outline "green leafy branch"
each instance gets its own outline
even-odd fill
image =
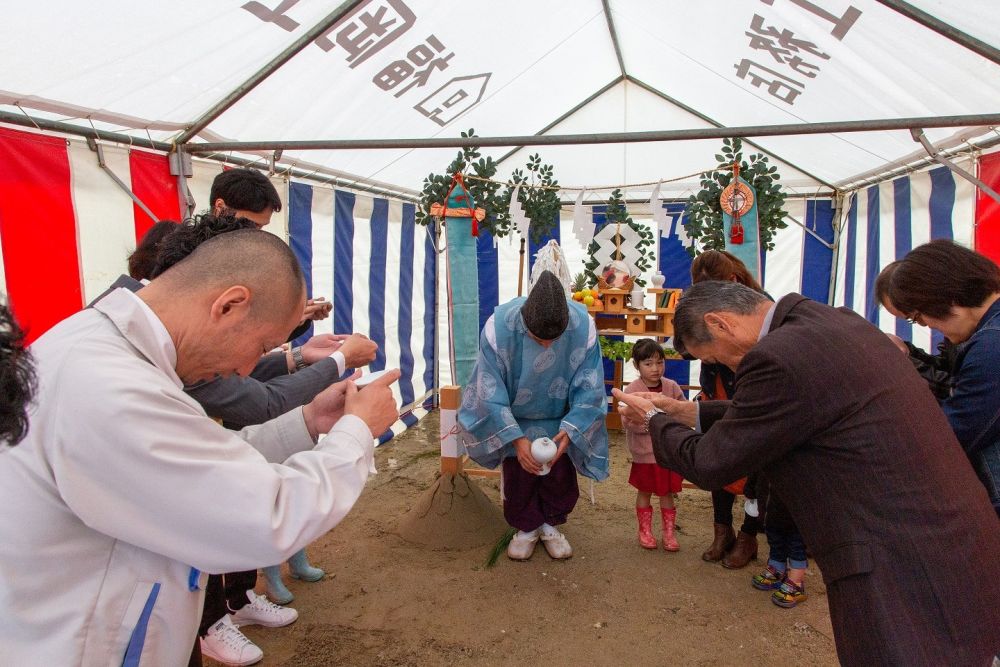
[[[512,172],[511,184],[503,195],[504,209],[509,211],[511,198],[518,183],[524,186],[519,192],[518,200],[530,222],[530,232],[532,240],[536,243],[546,236],[558,223],[561,206],[558,190],[558,181],[553,178],[553,166],[546,164],[542,164],[540,156],[537,154],[530,156],[525,167],[527,174],[521,169],[516,169]]]
[[[504,196],[498,193],[502,184],[483,179],[491,179],[496,174],[497,166],[492,157],[482,158],[478,147],[465,147],[458,152],[443,174],[429,174],[424,180],[420,201],[415,217],[415,223],[422,225],[432,224],[434,218],[430,214],[430,206],[435,203],[445,203],[455,173],[476,175],[478,179],[467,179],[465,183],[471,197],[473,206],[483,208],[486,213],[486,219],[479,224],[495,237],[501,238],[510,233],[511,223],[508,208],[503,202]],[[476,137],[474,128],[460,134],[464,138]]]
[[[787,215],[783,208],[786,196],[778,182],[777,167],[769,166],[768,158],[760,153],[750,155],[745,161],[742,154],[743,141],[739,138],[724,138],[722,153],[714,155],[719,167],[715,171],[703,173],[701,180],[701,190],[687,199],[685,213],[687,217],[686,234],[698,242],[689,251],[693,256],[702,250],[725,250],[725,237],[722,208],[719,200],[724,188],[732,182],[732,163],[740,163],[740,175],[755,189],[761,247],[767,250],[774,250],[773,236],[776,230],[788,227],[784,220]]]

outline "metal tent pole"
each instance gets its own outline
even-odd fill
[[[522,135],[518,136],[396,139],[347,139],[329,140],[213,142],[184,145],[183,150],[194,153],[237,151],[308,150],[396,149],[526,146],[656,142],[688,140],[862,132],[935,127],[988,126],[1000,124],[1000,113],[981,114],[808,123],[705,128],[677,130],[553,135]]]
[[[258,85],[293,57],[319,37],[328,31],[340,20],[366,0],[350,0],[343,3],[316,25],[301,36],[248,79],[214,105],[193,123],[176,138],[176,144],[184,144]]]
[[[940,34],[945,37],[989,60],[996,64],[1000,65],[1000,50],[984,42],[925,12],[902,0],[875,0],[881,4]]]
[[[912,129],[911,134],[916,142],[917,140],[924,148],[932,159],[946,167],[954,173],[972,183],[983,192],[999,204],[1000,202],[1000,195],[988,185],[984,182],[938,153],[925,135],[922,129]]]

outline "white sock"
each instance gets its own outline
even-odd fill
[[[556,535],[560,534],[558,530],[554,527],[546,523],[542,523],[541,530],[543,534],[548,535]]]
[[[528,539],[532,538],[537,537],[539,528],[532,531],[525,531],[521,530],[517,533],[516,538],[521,539]]]

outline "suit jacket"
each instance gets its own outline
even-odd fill
[[[202,405],[208,415],[223,420],[225,427],[238,430],[250,425],[260,424],[312,401],[320,392],[339,380],[341,374],[337,361],[332,358],[324,359],[289,375],[285,353],[279,352],[263,356],[249,377],[232,376],[219,378],[185,387],[185,391]],[[91,307],[116,289],[123,288],[136,293],[144,284],[123,274],[103,293],[92,302]]]
[[[765,471],[773,492],[786,503],[824,576],[839,658],[844,664],[987,665],[1000,646],[1000,523],[942,411],[909,361],[879,330],[848,309],[834,309],[793,293],[778,301],[770,330],[745,356],[737,370],[733,401],[701,403],[703,435],[656,415],[650,425],[657,461],[705,488],[717,488],[753,471]]]

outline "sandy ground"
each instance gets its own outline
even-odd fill
[[[627,483],[629,461],[623,435],[613,433],[611,478],[595,487],[596,504],[590,504],[588,483],[581,478],[581,498],[564,531],[576,550],[573,559],[555,563],[539,546],[530,562],[511,562],[504,555],[492,569],[483,567],[491,545],[461,550],[430,549],[407,542],[396,532],[409,511],[434,483],[438,467],[438,421],[434,413],[402,437],[376,450],[378,470],[347,520],[308,549],[313,563],[326,569],[327,577],[318,583],[288,582],[301,617],[285,629],[245,628],[246,634],[265,651],[264,665],[629,665],[837,665],[824,585],[812,562],[806,580],[810,599],[794,610],[779,609],[750,585],[750,578],[762,565],[767,543],[760,535],[761,561],[735,572],[701,561],[700,554],[711,541],[712,519],[710,494],[699,490],[685,490],[678,499],[680,553],[642,550],[635,540],[634,491]],[[474,482],[499,507],[496,479],[478,479]]]

